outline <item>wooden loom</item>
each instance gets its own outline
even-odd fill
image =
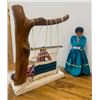
[[[16,60],[15,73],[14,80],[11,80],[11,84],[16,95],[20,95],[26,92],[43,85],[60,78],[61,77],[65,76],[64,75],[61,71],[58,71],[58,73],[53,75],[51,75],[51,77],[48,76],[39,80],[36,81],[29,84],[30,80],[31,79],[27,78],[26,72],[28,67],[28,60],[30,53],[30,46],[28,40],[29,33],[32,27],[37,26],[43,25],[46,26],[48,21],[48,25],[51,25],[58,24],[65,21],[69,19],[69,15],[64,16],[63,18],[51,19],[47,19],[41,18],[43,17],[33,19],[29,19],[25,16],[23,8],[21,5],[15,5],[11,7],[13,8],[12,9],[15,22],[15,36],[16,40],[15,38],[16,44]],[[35,50],[37,49],[41,49],[39,48],[35,48]],[[56,48],[55,47],[55,46],[53,47],[51,48]],[[46,48],[50,48],[52,47],[49,47]],[[34,20],[34,24],[33,22]],[[57,47],[59,47],[58,45]]]

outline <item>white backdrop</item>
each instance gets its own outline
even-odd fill
[[[70,16],[69,20],[65,22],[60,24],[59,27],[59,40],[61,45],[63,45],[63,49],[60,50],[58,56],[58,65],[60,66],[64,66],[65,64],[66,59],[69,52],[71,46],[70,45],[70,38],[74,33],[75,35],[74,31],[77,26],[81,26],[83,27],[85,31],[84,34],[87,38],[87,42],[86,51],[89,61],[90,66],[92,69],[92,42],[91,23],[91,3],[89,2],[66,2],[58,3],[60,2],[50,3],[52,2],[42,3],[30,2],[24,3],[26,2],[18,3],[14,3],[14,2],[9,5],[11,6],[15,4],[19,4],[23,6],[26,16],[31,19],[34,18],[40,17],[49,18],[56,18],[61,17],[67,14],[71,15]],[[34,46],[44,45],[44,41],[46,29],[46,27],[43,27],[41,32],[39,34],[39,31],[40,27],[34,27],[34,31],[35,37],[34,37],[32,31],[30,32],[29,41],[31,46],[36,45]],[[13,45],[14,60],[15,62],[15,39],[14,22],[12,12],[12,10],[10,10],[11,12],[11,25]],[[56,44],[56,34],[57,36],[56,28],[57,28],[55,24],[53,27],[52,25],[52,44]],[[50,31],[50,26],[48,29],[48,37],[49,37]],[[49,43],[49,38],[48,39],[48,45]],[[33,37],[36,39],[34,41]],[[39,39],[36,38],[39,36]],[[34,43],[35,41],[35,45]]]

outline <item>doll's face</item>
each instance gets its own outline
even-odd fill
[[[75,33],[78,35],[76,36],[80,36],[84,33],[80,32]]]

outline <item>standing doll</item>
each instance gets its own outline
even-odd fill
[[[66,61],[65,67],[65,71],[74,76],[79,76],[83,74],[86,75],[90,75],[90,70],[87,57],[84,49],[85,47],[86,42],[86,38],[87,37],[83,36],[84,29],[81,27],[77,27],[75,30],[76,35],[73,35],[71,38],[71,42],[70,40],[72,47],[69,53],[68,57]]]

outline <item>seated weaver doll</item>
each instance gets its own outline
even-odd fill
[[[44,47],[42,50],[41,48],[38,54],[37,61],[38,62],[42,62],[46,61],[46,57],[48,60],[52,60],[51,57],[48,52]],[[30,66],[27,70],[27,75],[28,77],[33,76],[35,75],[34,64],[33,64],[31,68]],[[37,68],[36,70],[38,70]]]
[[[51,57],[48,52],[45,48],[39,50],[41,51],[38,53],[37,63],[38,62],[46,61],[46,57],[48,60],[52,60]]]
[[[81,27],[77,27],[75,30],[76,35],[73,35],[71,38],[71,42],[70,40],[72,47],[69,53],[66,61],[65,68],[64,68],[66,72],[67,72],[73,76],[77,77],[78,76],[82,75],[82,74],[86,75],[90,75],[90,70],[87,57],[84,49],[86,44],[86,38],[87,37],[83,36],[84,29]]]

